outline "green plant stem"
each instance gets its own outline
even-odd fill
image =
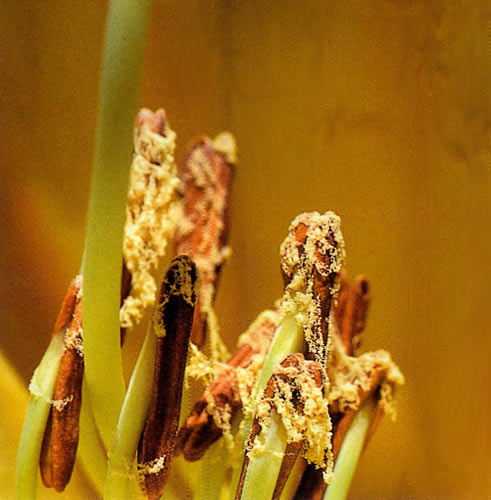
[[[255,386],[251,393],[251,401],[255,402],[264,389],[275,368],[281,363],[286,356],[293,353],[305,351],[305,342],[303,329],[298,323],[293,316],[287,315],[282,321],[275,334],[269,349],[261,371]],[[253,419],[253,415],[246,415],[241,429],[238,434],[242,444],[241,451],[243,451],[246,439],[247,439],[251,430]],[[235,498],[235,492],[240,475],[240,467],[236,467],[233,473],[229,495],[231,500]],[[284,452],[286,445],[286,436],[282,443]],[[281,439],[281,436],[277,436]]]
[[[334,476],[333,480],[326,490],[323,500],[346,500],[352,480],[354,476],[356,467],[365,444],[366,436],[376,411],[377,404],[373,397],[367,400],[355,417],[342,443],[336,462],[334,469]]]
[[[194,490],[193,500],[218,500],[223,486],[228,465],[228,451],[222,438],[214,443],[207,451],[205,455],[200,461],[199,479]]]
[[[205,454],[198,463],[200,464],[199,480],[194,491],[193,500],[208,500],[221,498],[226,482],[227,473],[230,466],[229,461],[230,452],[223,438],[214,443]],[[232,418],[231,427],[231,433],[235,438],[241,420],[241,416],[237,414]]]
[[[30,384],[30,397],[25,417],[18,451],[16,477],[16,500],[31,500],[36,498],[39,459],[45,428],[49,413],[55,384],[64,347],[63,334],[59,333],[53,337],[39,365],[35,371]]]
[[[106,31],[99,113],[98,118],[91,194],[89,204],[83,271],[84,279],[84,348],[85,372],[94,418],[105,446],[110,449],[125,391],[120,346],[119,311],[123,236],[128,177],[131,157],[132,127],[137,108],[139,83],[144,44],[144,37],[151,4],[150,0],[114,0],[110,3]]]
[[[150,323],[143,345],[131,377],[127,393],[121,411],[113,444],[108,459],[108,472],[104,492],[104,500],[117,500],[127,498],[127,493],[131,476],[136,469],[135,460],[136,449],[142,432],[150,403],[155,359],[156,335]]]
[[[96,429],[89,398],[87,392],[87,386],[84,379],[82,390],[82,402],[79,425],[80,429],[79,441],[77,455],[81,462],[84,470],[97,492],[102,495],[104,489],[107,467],[105,450]]]
[[[261,432],[265,432],[264,441],[264,448],[257,452],[257,455],[250,456],[250,461],[248,466],[241,498],[243,500],[270,499],[273,493],[281,466],[287,442],[287,438],[286,431],[280,417],[275,410],[271,414],[271,421],[268,427]]]

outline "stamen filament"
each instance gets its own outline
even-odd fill
[[[31,500],[36,498],[37,482],[40,452],[46,424],[51,406],[51,401],[58,374],[59,367],[64,348],[63,331],[53,337],[43,357],[32,378],[29,389],[30,395],[28,406],[25,417],[18,451],[16,477],[16,500]]]
[[[247,472],[242,493],[236,500],[247,500],[270,499],[273,494],[283,459],[284,454],[287,443],[287,436],[285,428],[280,417],[275,410],[271,412],[271,420],[267,427],[263,432],[265,435],[263,444],[264,448],[252,457],[248,465]]]
[[[128,484],[132,470],[136,471],[136,450],[144,425],[151,399],[156,341],[156,336],[151,324],[150,324],[142,347],[130,380],[127,392],[120,415],[112,448],[108,458],[108,472],[104,492],[104,500],[127,498]]]
[[[82,404],[80,414],[80,431],[77,455],[81,462],[84,470],[97,491],[102,495],[106,478],[107,464],[106,452],[103,446],[97,431],[93,417],[85,380],[82,385]]]
[[[128,178],[131,153],[130,146],[133,132],[133,122],[138,102],[138,92],[145,34],[150,8],[150,0],[114,1],[110,4],[107,23],[99,113],[98,119],[91,194],[89,205],[83,270],[84,280],[84,346],[86,379],[95,421],[107,450],[111,446],[125,392],[120,345],[120,332],[119,315],[123,236]]]
[[[355,473],[356,467],[365,444],[367,433],[369,429],[377,408],[377,403],[373,397],[367,400],[355,417],[342,443],[334,468],[334,476],[333,480],[327,488],[323,500],[346,500],[351,483]]]

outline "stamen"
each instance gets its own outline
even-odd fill
[[[179,224],[175,237],[175,255],[184,254],[190,256],[196,264],[200,283],[197,304],[191,337],[191,341],[199,348],[203,346],[207,329],[210,330],[212,352],[214,359],[222,358],[226,351],[220,341],[216,328],[212,329],[210,324],[215,319],[212,307],[216,292],[216,287],[221,267],[230,254],[230,250],[226,245],[228,233],[228,209],[235,157],[235,140],[231,134],[223,133],[213,141],[205,137],[196,139],[190,147],[179,175],[183,183],[183,221]]]
[[[250,368],[254,360],[260,361],[254,365],[254,373],[247,373],[254,379],[257,375],[257,371],[261,368],[265,353],[275,332],[278,322],[278,311],[263,311],[239,340],[239,347],[229,360],[226,368],[219,371],[214,380],[200,399],[195,405],[192,412],[179,431],[178,442],[176,449],[177,454],[183,453],[186,460],[193,461],[200,459],[213,442],[220,438],[224,430],[230,427],[231,420],[241,407],[243,403],[237,378],[237,369],[246,370]],[[253,385],[251,382],[245,389],[249,395]],[[211,398],[213,405],[209,404]]]
[[[81,277],[77,277],[75,281],[77,286],[68,288],[75,297],[72,320],[69,327],[65,334],[65,346],[60,365],[47,426],[45,432],[40,459],[41,476],[46,487],[52,487],[59,492],[64,490],[70,479],[75,462],[79,433],[79,421],[81,402],[81,391],[84,367],[82,356],[75,346],[81,341],[82,321],[82,310]]]
[[[152,328],[157,336],[152,398],[148,415],[138,451],[138,461],[141,472],[141,485],[149,500],[157,500],[161,495],[169,474],[171,457],[175,448],[180,411],[184,374],[196,298],[195,292],[196,274],[195,265],[189,257],[182,256],[173,260],[161,287],[158,305],[152,321]]]
[[[135,152],[131,168],[128,196],[128,201],[123,252],[125,265],[131,275],[130,292],[125,299],[120,312],[120,320],[122,328],[131,328],[142,319],[144,308],[151,306],[155,299],[156,285],[153,273],[157,268],[161,259],[165,254],[167,243],[174,231],[178,213],[178,201],[177,192],[179,184],[176,167],[174,162],[175,134],[171,129],[161,108],[155,113],[143,108],[136,119],[135,142]]]

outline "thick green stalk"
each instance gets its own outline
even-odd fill
[[[374,398],[369,398],[362,407],[355,417],[343,441],[337,458],[334,470],[334,479],[327,489],[323,500],[346,500],[353,476],[366,440],[366,436],[375,413],[377,404]]]
[[[96,428],[88,395],[86,382],[84,381],[82,388],[82,402],[79,425],[80,425],[80,431],[77,455],[81,462],[84,470],[94,487],[101,496],[103,494],[107,468],[106,454]]]
[[[89,206],[83,269],[84,281],[84,350],[85,374],[95,422],[105,445],[108,450],[112,442],[125,392],[120,348],[119,313],[123,237],[129,168],[131,161],[132,130],[138,102],[138,93],[145,34],[151,0],[114,0],[110,3],[106,33],[100,101],[95,149],[93,178]]]
[[[293,316],[286,316],[281,323],[276,332],[268,352],[261,371],[251,397],[255,399],[264,389],[273,372],[285,358],[290,354],[299,352],[302,353],[305,351],[305,342],[303,329],[298,323]]]
[[[131,378],[120,416],[112,448],[109,454],[108,467],[108,473],[105,486],[104,500],[115,500],[127,498],[130,477],[136,469],[135,462],[135,455],[139,440],[142,433],[150,402],[151,397],[155,355],[156,337],[154,330],[150,325]]]
[[[45,428],[49,413],[55,384],[64,347],[63,334],[59,333],[53,337],[43,357],[32,378],[30,385],[30,397],[25,417],[18,451],[16,477],[16,500],[32,500],[36,498],[37,480],[38,475],[39,459]]]
[[[225,480],[225,474],[227,469],[228,459],[228,453],[223,439],[212,444],[204,456],[200,461],[199,477],[194,490],[193,500],[205,500],[218,499]]]

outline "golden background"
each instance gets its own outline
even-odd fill
[[[372,283],[373,299],[364,349],[388,348],[408,379],[398,398],[398,422],[384,421],[363,458],[352,489],[351,499],[491,499],[490,308],[490,111],[489,9],[484,1],[238,1],[157,1],[154,6],[142,81],[141,104],[151,108],[163,106],[178,137],[178,158],[182,158],[186,143],[195,135],[231,129],[238,139],[239,155],[233,194],[231,241],[234,253],[223,272],[217,307],[227,344],[263,309],[282,293],[277,251],[291,219],[300,211],[333,209],[342,217],[350,274],[364,273]],[[106,7],[105,1],[3,1],[0,10],[1,69],[0,302],[0,346],[27,381],[45,349],[66,285],[77,272],[82,254]],[[17,436],[0,441],[0,466],[6,471],[14,454],[7,449]],[[8,396],[2,395],[0,427],[10,419]],[[7,498],[12,479],[3,472],[0,498]]]

